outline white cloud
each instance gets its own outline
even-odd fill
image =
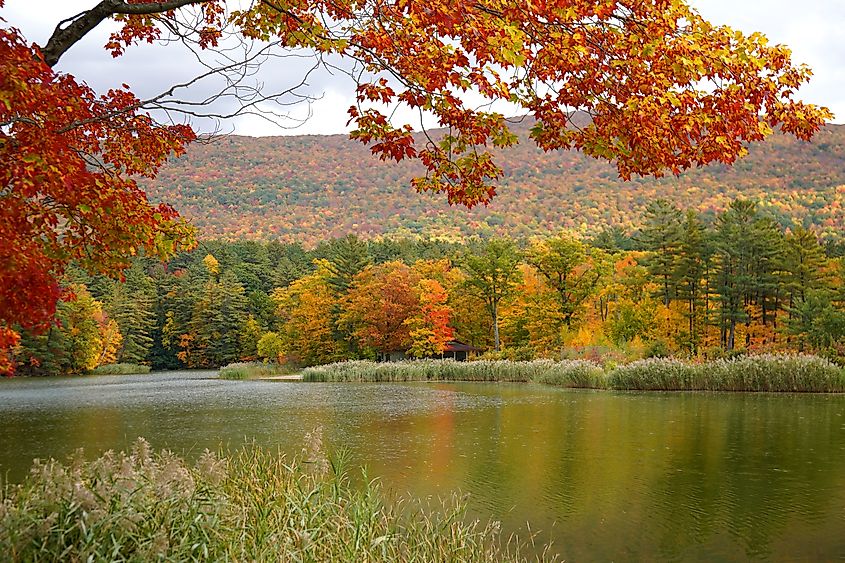
[[[845,33],[841,30],[845,20],[845,3],[841,0],[803,0],[799,3],[789,0],[688,0],[707,19],[714,23],[727,25],[748,33],[756,31],[763,32],[772,43],[789,45],[795,62],[809,65],[815,71],[812,80],[800,90],[799,96],[806,101],[831,108],[837,117],[836,122],[845,123],[845,71],[842,64],[845,59]]]

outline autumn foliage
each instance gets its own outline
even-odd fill
[[[346,347],[334,338],[336,317],[333,313],[337,298],[328,282],[330,275],[324,262],[319,262],[316,271],[297,280],[287,287],[275,290],[272,295],[276,308],[276,314],[284,321],[279,334],[281,344],[278,356],[307,365],[331,362],[343,357]]]
[[[344,314],[342,322],[362,345],[376,350],[382,354],[409,348],[412,343],[410,321],[420,309],[420,300],[414,289],[420,281],[419,274],[406,265],[398,262],[389,262],[377,267],[365,270],[357,276],[343,306]]]
[[[103,1],[59,26],[44,47],[29,45],[13,27],[0,28],[0,320],[0,370],[10,368],[6,352],[17,340],[17,328],[45,328],[63,291],[57,280],[71,260],[90,271],[118,276],[137,252],[167,257],[191,237],[171,206],[150,204],[135,178],[153,176],[169,155],[182,153],[195,134],[188,125],[163,125],[146,113],[146,104],[125,87],[97,95],[79,79],[52,69],[62,55],[101,21],[111,18],[122,23],[105,47],[115,57],[133,44],[165,39],[178,22],[181,10],[194,10],[196,25],[185,33],[201,49],[216,49],[226,30],[250,39],[277,41],[279,50],[302,49],[354,59],[365,71],[354,84],[358,102],[348,112],[357,129],[351,134],[384,160],[418,159],[425,171],[411,182],[417,190],[444,193],[449,202],[470,206],[489,202],[503,173],[490,148],[510,147],[518,141],[501,112],[473,109],[462,94],[473,90],[490,102],[505,102],[533,116],[532,139],[542,150],[575,149],[594,157],[615,162],[620,176],[659,175],[713,162],[731,163],[746,153],[745,142],[761,140],[775,128],[808,140],[831,114],[825,109],[794,100],[794,91],[811,76],[809,69],[793,65],[787,48],[769,45],[759,33],[748,36],[707,22],[681,0],[581,0],[565,2],[469,1],[294,0],[281,4],[261,0],[240,11],[221,0]],[[409,125],[389,119],[396,105],[432,115],[447,133],[418,141]]]
[[[753,201],[737,200],[712,220],[657,200],[634,235],[623,233],[586,239],[566,230],[530,240],[470,240],[460,244],[428,239],[330,240],[308,251],[296,244],[205,241],[202,249],[178,254],[166,267],[149,257],[135,258],[123,284],[71,268],[64,278],[76,296],[59,304],[55,325],[44,334],[24,330],[16,356],[22,374],[77,373],[106,362],[133,360],[156,368],[208,368],[257,359],[303,367],[351,359],[441,356],[454,339],[490,359],[573,358],[619,363],[652,356],[677,356],[703,360],[744,353],[811,352],[845,363],[845,247],[821,244],[815,233],[799,226],[783,229]]]
[[[575,152],[554,151],[546,153],[527,142],[495,153],[505,172],[498,195],[489,205],[467,208],[449,205],[440,195],[429,193],[408,197],[407,185],[421,170],[414,162],[374,162],[367,148],[343,136],[229,137],[221,142],[191,145],[185,156],[167,163],[154,180],[141,182],[152,199],[171,202],[205,239],[252,240],[278,239],[310,246],[351,234],[364,238],[420,233],[440,239],[458,240],[477,235],[523,237],[542,236],[554,229],[571,229],[589,238],[609,225],[630,232],[639,228],[649,204],[660,198],[710,216],[725,210],[735,196],[757,200],[785,226],[799,219],[825,239],[841,238],[845,231],[845,125],[828,124],[808,144],[780,133],[749,147],[749,155],[735,166],[713,165],[669,177],[620,180],[613,166]],[[527,140],[530,125],[524,122],[513,129]]]
[[[411,345],[409,349],[411,355],[418,357],[433,357],[443,353],[447,344],[454,337],[454,330],[450,324],[452,312],[448,304],[448,294],[446,290],[436,279],[422,279],[416,289],[420,306],[417,314],[406,321],[410,328]]]
[[[358,104],[349,111],[358,128],[353,137],[373,144],[372,151],[386,159],[419,158],[428,170],[426,177],[413,181],[418,190],[445,192],[450,201],[470,205],[490,201],[502,171],[484,146],[509,146],[517,142],[500,113],[472,110],[459,93],[473,88],[491,100],[507,101],[527,111],[536,122],[530,136],[543,150],[577,149],[589,155],[616,162],[620,176],[658,175],[716,161],[730,163],[747,152],[743,143],[762,140],[776,127],[807,140],[830,115],[827,110],[792,100],[795,89],[810,77],[809,69],[792,65],[788,48],[768,45],[762,34],[747,35],[706,22],[683,2],[675,0],[586,0],[572,2],[408,2],[355,4],[337,14],[344,18],[362,12],[371,16],[352,32],[342,51],[353,53],[373,69],[387,68],[402,78],[391,81],[381,77],[358,86]],[[417,146],[407,126],[391,126],[386,113],[374,108],[373,103],[398,103],[432,112],[449,132],[438,141]],[[579,123],[574,109],[587,113],[589,120]]]
[[[136,113],[138,101],[128,90],[113,90],[101,97],[69,75],[58,74],[41,61],[15,30],[0,29],[0,185],[0,342],[0,350],[5,350],[17,340],[11,327],[44,328],[51,322],[60,295],[64,294],[57,281],[67,263],[73,260],[92,271],[114,274],[128,266],[130,257],[143,250],[153,255],[170,256],[179,241],[185,241],[189,232],[169,205],[151,205],[132,176],[152,176],[171,153],[181,154],[185,143],[195,136],[186,126],[160,126],[147,115]],[[0,370],[9,368],[4,357],[0,351]]]

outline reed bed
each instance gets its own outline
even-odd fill
[[[617,367],[608,376],[609,387],[617,389],[656,390],[690,390],[768,392],[809,392],[832,393],[845,391],[845,371],[828,360],[814,356],[780,355],[743,356],[731,359],[722,359],[700,364],[686,363],[674,359],[652,358]]]
[[[115,364],[108,364],[99,366],[92,370],[92,374],[99,375],[119,375],[142,374],[150,373],[151,369],[150,366],[127,363],[119,363]]]
[[[769,354],[725,359],[704,363],[689,362],[671,358],[652,358],[605,369],[593,362],[584,360],[536,360],[530,361],[486,360],[466,362],[447,360],[419,360],[396,362],[349,361],[309,368],[303,371],[303,381],[322,382],[480,381],[485,382],[530,382],[574,388],[669,391],[681,390],[694,391],[803,392],[845,392],[845,370],[825,359],[806,355],[779,355]]]
[[[701,370],[694,364],[671,358],[648,358],[615,367],[608,375],[608,387],[613,389],[628,390],[692,390],[698,388],[696,377]]]
[[[708,365],[708,371],[701,377],[722,381],[723,390],[735,391],[742,390],[774,392],[813,392],[822,393],[845,392],[845,369],[826,359],[814,356],[792,355],[763,355],[736,358],[731,360],[720,360]]]
[[[690,363],[671,358],[651,358],[619,366],[608,373],[607,382],[609,388],[622,390],[695,391],[789,392],[808,392],[831,393],[845,392],[845,370],[823,358],[806,355],[786,355],[767,354],[752,356],[745,356],[702,363]]]
[[[565,360],[558,362],[553,362],[549,369],[533,378],[535,382],[543,384],[571,388],[603,389],[607,387],[607,374],[601,366],[589,360]]]
[[[481,360],[468,362],[423,359],[398,362],[351,361],[306,368],[302,373],[303,381],[322,382],[382,382],[437,381],[504,382],[525,382],[536,381],[573,387],[589,386],[600,377],[601,368],[591,362],[576,360],[557,362],[550,360],[517,361],[501,360]]]
[[[205,560],[238,561],[454,561],[458,562],[523,561],[516,537],[503,542],[496,523],[467,522],[460,497],[436,503],[388,499],[377,480],[349,479],[347,456],[290,459],[254,446],[226,458],[206,451],[194,465],[166,451],[154,454],[147,442],[140,438],[130,452],[108,453],[88,463],[78,454],[65,464],[54,461],[35,462],[28,478],[20,485],[5,485],[0,502],[0,551],[8,561],[188,561]],[[539,559],[552,560],[547,548]]]
[[[266,363],[262,362],[240,362],[230,364],[221,368],[218,375],[219,379],[235,380],[256,379],[256,378],[277,376],[282,375],[289,375],[295,373],[297,369],[289,365],[270,362]]]

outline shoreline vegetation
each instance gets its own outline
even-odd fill
[[[91,370],[91,375],[122,375],[145,374],[150,373],[151,367],[146,365],[142,365],[130,363],[119,363],[115,364],[108,364],[99,366]]]
[[[328,458],[323,453],[320,429],[307,435],[302,455],[292,459],[254,445],[225,457],[206,450],[193,465],[168,451],[153,452],[146,440],[139,438],[129,452],[108,452],[98,459],[86,462],[80,451],[65,463],[35,460],[29,476],[19,485],[4,484],[0,506],[0,550],[12,561],[51,560],[87,561],[91,560],[160,561],[213,560],[252,561],[453,561],[459,562],[528,561],[521,553],[530,545],[534,561],[554,561],[549,545],[537,547],[531,536],[526,543],[515,536],[503,539],[498,522],[481,523],[466,516],[466,498],[456,495],[444,500],[421,500],[388,496],[377,479],[351,475],[349,457],[343,450]]]
[[[530,361],[490,360],[459,362],[448,360],[414,360],[398,362],[349,361],[306,368],[302,373],[302,382],[389,382],[446,381],[489,382],[528,382],[569,388],[660,391],[793,392],[833,393],[845,392],[845,369],[823,358],[806,355],[776,355],[770,354],[722,359],[702,363],[688,362],[672,358],[649,358],[621,365],[604,367],[589,360],[534,360]]]
[[[299,370],[295,367],[287,364],[282,364],[274,362],[236,362],[220,368],[218,378],[228,380],[244,380],[296,374]]]
[[[99,364],[126,363],[148,365],[154,370],[213,369],[239,362],[277,362],[308,367],[346,360],[373,359],[401,350],[416,358],[438,357],[451,346],[468,346],[483,359],[570,358],[620,364],[651,357],[677,357],[702,361],[744,354],[814,354],[845,366],[845,244],[820,238],[818,233],[787,225],[754,201],[736,199],[721,213],[700,214],[659,199],[646,207],[642,221],[626,230],[611,226],[588,237],[584,232],[551,230],[539,237],[446,239],[423,235],[327,238],[311,250],[296,242],[207,241],[197,250],[181,252],[165,266],[152,256],[135,256],[122,282],[89,275],[74,264],[61,282],[74,299],[58,303],[54,321],[48,331],[24,330],[13,352],[14,375],[87,374]],[[243,369],[232,377],[248,377],[257,368]]]

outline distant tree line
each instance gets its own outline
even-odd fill
[[[528,240],[493,239],[456,242],[420,239],[362,240],[354,236],[325,241],[312,249],[285,243],[207,241],[165,264],[139,256],[121,282],[71,269],[65,281],[72,297],[60,304],[53,327],[40,334],[25,332],[15,355],[19,374],[83,373],[99,365],[115,362],[146,364],[155,369],[217,367],[236,361],[262,359],[310,366],[349,358],[377,358],[398,350],[415,357],[439,356],[449,340],[460,340],[496,357],[591,357],[602,360],[623,361],[648,356],[712,357],[743,352],[788,351],[821,353],[838,360],[845,356],[845,262],[841,246],[821,244],[815,233],[802,227],[784,229],[752,201],[734,200],[725,212],[708,218],[658,199],[649,206],[646,219],[635,234],[609,227],[588,241],[566,231]]]

